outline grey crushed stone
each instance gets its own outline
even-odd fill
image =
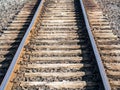
[[[0,0],[0,32],[2,32],[2,29],[6,27],[7,27],[9,21],[12,21],[14,16],[18,13],[26,2],[30,0]]]
[[[120,37],[120,0],[96,0],[102,9],[104,13],[104,14],[108,19],[110,23],[113,30],[113,33],[119,36],[117,37]]]

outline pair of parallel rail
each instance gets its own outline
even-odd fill
[[[78,1],[79,0],[65,0],[61,1],[57,0],[41,0],[41,2],[39,2],[38,8],[33,10],[34,13],[31,13],[27,12],[27,11],[30,7],[28,4],[28,9],[25,9],[26,11],[21,13],[21,16],[19,14],[17,19],[21,19],[19,17],[26,16],[23,22],[24,24],[27,16],[32,18],[32,15],[34,15],[32,22],[29,18],[28,20],[30,23],[28,29],[24,28],[26,29],[26,31],[20,30],[22,32],[22,37],[24,37],[19,40],[20,45],[16,46],[17,50],[15,54],[4,78],[1,84],[0,90],[9,89],[16,89],[20,86],[25,89],[25,88],[29,89],[37,87],[36,89],[52,89],[50,88],[57,89],[65,89],[69,88],[70,90],[74,89],[78,90],[83,88],[88,89],[100,89],[111,90],[111,88],[104,68],[98,49],[92,33],[91,30],[84,5],[82,0]],[[15,31],[19,34],[21,32]],[[7,33],[12,31],[6,31]],[[52,79],[46,79],[50,77]],[[93,78],[97,78],[94,81]],[[28,14],[28,15],[25,15],[25,13]],[[15,27],[18,28],[20,27]],[[34,82],[29,82],[32,81]]]

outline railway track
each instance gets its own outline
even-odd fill
[[[30,23],[35,12],[38,5],[38,2],[40,1],[35,0],[34,1],[30,1],[25,5],[24,6],[20,12],[14,17],[14,20],[9,22],[10,24],[9,23],[8,27],[4,28],[4,33],[3,33],[1,37],[0,35],[0,83],[1,83],[8,69],[9,65],[10,65],[12,60],[23,37],[26,32],[27,29]]]
[[[105,21],[101,14],[102,12],[97,11],[99,7],[93,5],[90,0],[84,2],[87,13],[91,27],[89,27],[87,18],[82,1],[83,0],[61,0],[63,1],[57,0],[42,0],[34,17],[22,40],[22,41],[15,55],[7,73],[3,81],[0,89],[15,90],[25,90],[23,89],[32,90],[79,90],[83,89],[88,90],[112,90],[119,90],[119,64],[117,64],[113,61],[112,64],[110,59],[110,66],[109,63],[109,56],[111,59],[111,54],[114,58],[113,60],[120,61],[114,57],[116,56],[116,51],[110,53],[111,47],[113,51],[115,47],[116,49],[120,48],[116,45],[108,47],[112,42],[116,43],[117,37],[110,30],[106,30],[109,26],[109,22]],[[98,28],[101,27],[101,30],[93,30],[91,33],[90,28]],[[98,25],[103,25],[103,28]],[[100,22],[94,22],[98,20]],[[92,33],[93,33],[94,37],[93,39]],[[96,46],[95,42],[97,43],[97,48]],[[109,84],[107,78],[107,77],[109,79]],[[98,49],[100,53],[99,56]],[[104,68],[102,64],[102,63],[104,64]],[[101,59],[102,57],[102,61],[101,63]],[[107,61],[103,60],[107,59]],[[110,82],[111,87],[109,85]],[[93,16],[96,15],[96,17]],[[116,65],[118,66],[112,66]],[[107,76],[106,78],[106,72]],[[94,40],[95,37],[95,41]],[[105,70],[104,69],[105,66]]]
[[[111,88],[113,90],[120,90],[120,68],[119,70],[120,66],[120,41],[118,37],[116,36],[118,35],[114,35],[110,25],[107,18],[103,15],[101,8],[99,7],[95,1],[96,0],[84,0],[84,3],[85,7],[89,20],[92,31],[93,34],[98,48],[99,50],[100,55],[101,55],[102,62],[104,65],[108,79],[109,79],[109,84],[110,82]]]

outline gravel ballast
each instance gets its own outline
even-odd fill
[[[94,0],[97,1],[100,6],[102,9],[104,13],[104,14],[108,19],[110,23],[114,33],[115,34],[119,35],[117,36],[120,37],[120,0]]]
[[[0,31],[1,33],[3,28],[7,27],[9,21],[11,21],[15,15],[16,14],[18,13],[26,2],[30,0],[0,0]]]
[[[108,19],[110,23],[112,28],[113,28],[113,32],[119,36],[120,38],[120,1],[118,0],[96,0],[101,7],[103,11],[105,16],[109,18]],[[28,1],[30,0],[0,0],[0,31],[1,33],[2,29],[6,27],[8,23],[8,21],[11,21],[13,17],[14,17],[16,13],[20,11],[24,4]]]

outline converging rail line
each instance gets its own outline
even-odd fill
[[[28,28],[31,21],[37,8],[38,4],[41,1],[35,0],[34,1],[30,1],[26,4],[25,4],[20,12],[15,16],[13,21],[9,22],[9,26],[5,28],[4,29],[4,33],[3,33],[1,37],[0,35],[0,83],[1,83],[7,71],[9,66],[10,66],[12,60],[18,48],[20,43],[26,32],[27,28]]]
[[[87,15],[89,19],[90,27],[91,25],[91,30],[95,39],[95,41],[97,45],[97,47],[99,51],[102,61],[102,62],[104,65],[107,76],[112,90],[120,90],[120,39],[117,37],[118,36],[113,34],[112,29],[109,23],[107,18],[105,17],[107,16],[104,16],[102,11],[101,8],[100,8],[95,0],[83,0],[83,1]]]
[[[93,36],[93,32],[91,32],[91,28],[89,25],[89,20],[88,22],[86,11],[82,0],[41,0],[41,2],[38,2],[39,5],[36,11],[32,20],[28,28],[22,37],[21,41],[16,53],[15,52],[14,57],[6,74],[2,82],[0,89],[3,90],[59,90],[111,90],[111,83],[108,79],[106,75],[106,72],[103,63],[101,59],[101,52],[99,55],[99,45],[96,45],[96,38],[94,37],[102,38],[102,40],[107,38],[107,36],[104,37],[101,33],[101,36],[97,35]],[[17,39],[16,41],[14,40],[13,42],[17,42]],[[111,33],[108,34],[112,35]],[[116,38],[116,36],[113,37]]]

